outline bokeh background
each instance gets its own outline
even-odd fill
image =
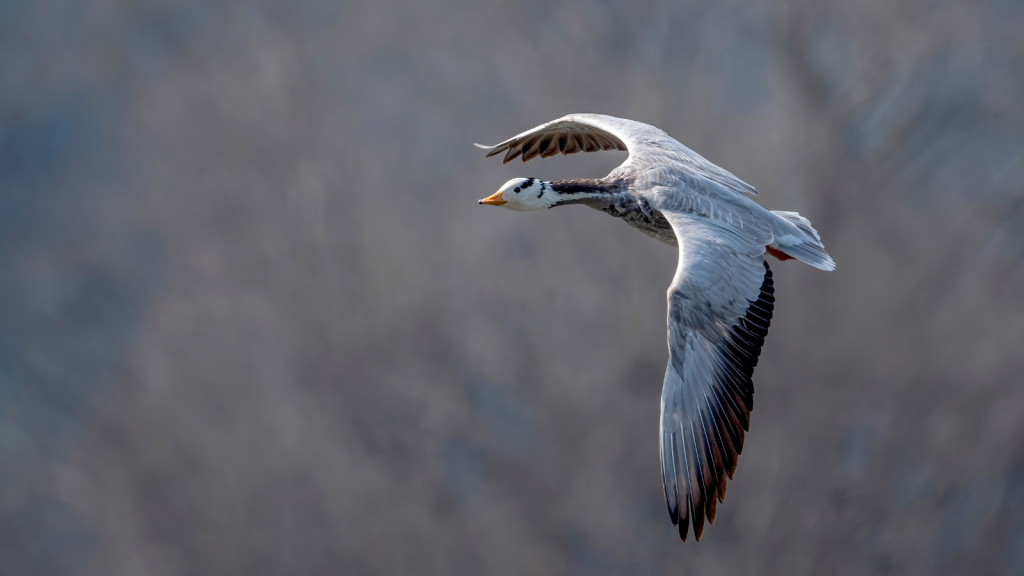
[[[0,16],[0,575],[21,575],[731,574],[1024,574],[1024,4],[1011,0],[788,0],[499,2],[362,0],[216,1],[4,0]],[[665,290],[674,271],[676,252],[598,212],[578,207],[522,215],[475,204],[512,176],[597,177],[625,159],[622,153],[578,155],[504,166],[475,149],[570,112],[600,112],[651,122],[756,186],[764,207],[799,211],[814,222],[839,268],[827,274],[793,262],[774,264],[778,306],[758,371],[752,428],[726,502],[700,544],[679,542],[662,502],[657,427],[665,344]]]

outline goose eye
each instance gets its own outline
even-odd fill
[[[515,187],[514,190],[517,193],[521,192],[521,188],[519,187]]]

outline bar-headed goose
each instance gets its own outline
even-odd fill
[[[748,426],[753,396],[752,375],[772,317],[774,304],[772,272],[765,260],[766,253],[782,260],[795,259],[825,271],[836,268],[809,221],[794,212],[767,211],[746,195],[758,195],[754,188],[687,148],[658,128],[634,121],[596,114],[573,114],[541,125],[494,146],[476,145],[488,151],[487,157],[504,152],[504,163],[521,156],[524,162],[534,158],[603,150],[627,151],[629,158],[604,178],[544,181],[533,178],[515,178],[478,203],[528,211],[581,203],[614,216],[654,238],[678,248],[678,267],[668,291],[668,362],[662,391],[660,450],[665,495],[671,520],[685,541],[690,523],[699,542],[705,521],[714,522],[717,502],[725,500],[727,481],[733,476]]]

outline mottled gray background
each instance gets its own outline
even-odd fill
[[[1024,2],[1009,0],[722,1],[511,3],[436,0],[90,1],[4,0],[0,3],[0,575],[43,575],[702,574],[1024,574]],[[624,158],[617,152],[502,165],[469,145],[494,142],[569,112],[604,112],[654,123],[759,188],[765,207],[800,211],[814,222],[839,267],[831,275],[791,262],[776,264],[777,312],[758,370],[752,428],[726,503],[701,544],[679,542],[662,503],[656,414],[666,353],[664,296],[676,253],[599,212],[577,207],[527,215],[476,205],[511,176],[600,176]]]

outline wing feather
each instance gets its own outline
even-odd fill
[[[508,149],[506,154],[503,160],[503,164],[506,164],[510,161],[514,159],[522,154],[522,147],[514,147]]]
[[[560,153],[565,155],[586,152],[613,150],[629,152],[627,164],[631,162],[638,172],[656,167],[660,170],[666,169],[682,174],[692,174],[717,183],[736,192],[757,195],[755,189],[732,174],[710,162],[680,143],[658,128],[640,122],[597,114],[571,114],[534,128],[493,146],[474,144],[487,151],[486,158],[505,152],[504,164],[521,155],[524,162],[537,157],[547,158]],[[513,152],[518,148],[522,153]]]
[[[722,223],[684,213],[661,210],[676,234],[680,251],[679,266],[668,292],[669,356],[662,398],[662,460],[664,487],[670,515],[684,539],[688,531],[687,520],[698,542],[703,535],[704,522],[715,523],[718,502],[724,502],[728,481],[734,476],[753,404],[752,375],[771,320],[774,305],[772,274],[764,258],[764,238],[758,230],[739,231],[725,227]],[[684,508],[689,512],[688,519],[678,512]]]

